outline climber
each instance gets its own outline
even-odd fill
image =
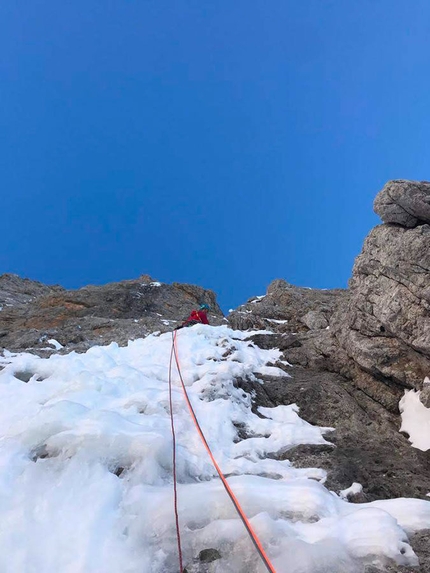
[[[198,310],[192,310],[188,318],[183,322],[181,326],[176,327],[175,331],[176,330],[181,328],[186,327],[192,326],[199,323],[204,324],[209,324],[207,313],[210,309],[209,305],[205,304],[201,304]]]

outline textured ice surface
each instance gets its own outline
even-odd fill
[[[45,360],[29,354],[7,354],[1,359],[0,386],[0,572],[7,573],[178,573],[173,507],[171,434],[168,401],[168,367],[171,345],[171,334],[153,335],[120,348],[115,344],[92,348],[85,354],[54,355]],[[324,487],[325,472],[317,468],[294,468],[287,460],[281,461],[266,456],[301,443],[324,444],[324,430],[301,420],[296,404],[260,409],[261,418],[251,412],[251,397],[233,384],[236,378],[254,378],[281,356],[278,350],[261,350],[244,339],[251,333],[235,332],[226,327],[195,326],[178,332],[178,344],[183,376],[198,418],[216,457],[279,573],[342,573],[361,571],[363,562],[391,557],[399,563],[414,565],[417,561],[404,533],[430,526],[430,501],[402,499],[352,505]],[[173,396],[178,449],[179,511],[185,562],[191,562],[203,548],[218,548],[223,558],[213,564],[216,573],[263,572],[263,567],[214,470],[191,421],[175,370]],[[27,383],[14,376],[25,371]]]

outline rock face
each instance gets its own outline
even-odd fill
[[[247,380],[237,381],[239,387],[254,395],[255,404],[271,407],[283,404],[295,403],[299,406],[300,416],[311,424],[334,427],[334,431],[324,435],[331,445],[300,445],[285,451],[274,452],[270,456],[276,459],[288,460],[296,467],[318,467],[327,470],[327,480],[325,484],[330,490],[339,494],[356,482],[362,484],[362,492],[348,495],[349,502],[360,503],[389,498],[408,497],[428,499],[430,467],[430,452],[425,452],[412,448],[406,437],[399,432],[399,425],[397,417],[346,379],[338,375],[319,369],[292,367],[286,369],[292,378],[258,375],[264,384]],[[419,572],[430,573],[430,529],[411,536],[410,541],[420,560]],[[365,573],[375,573],[385,571],[400,573],[411,573],[412,569],[390,564],[385,568],[365,569]],[[251,338],[254,343],[260,345],[262,334]],[[243,433],[247,428],[240,428]]]
[[[64,291],[63,287],[57,286],[50,287],[38,282],[27,279],[23,279],[16,275],[12,274],[4,274],[0,276],[0,310],[13,307],[24,304],[30,303],[40,296],[47,295],[52,293]]]
[[[352,360],[365,372],[386,383],[399,388],[420,388],[426,375],[430,373],[430,225],[424,225],[411,229],[388,224],[374,228],[367,238],[362,252],[355,262],[348,301],[336,316],[335,333],[340,344]]]
[[[356,259],[347,299],[333,316],[332,333],[340,347],[347,355],[342,370],[367,392],[393,411],[397,409],[398,399],[405,388],[421,388],[425,377],[430,373],[430,226],[424,221],[430,221],[430,184],[404,181],[394,181],[387,184],[375,199],[375,209],[387,223],[374,228],[365,241],[362,252]]]
[[[287,381],[281,377],[262,376],[264,386],[247,382],[240,387],[258,394],[258,402],[267,407],[295,403],[300,407],[300,417],[315,425],[334,427],[334,431],[324,436],[334,445],[301,445],[274,456],[278,459],[288,459],[297,467],[321,467],[328,471],[326,486],[331,490],[337,492],[347,488],[355,481],[363,485],[363,492],[351,501],[365,502],[383,498],[410,497],[425,499],[428,491],[427,477],[430,473],[430,454],[411,447],[405,436],[399,433],[397,418],[341,377],[332,373],[292,367],[287,371],[292,375]]]
[[[176,283],[162,284],[145,275],[137,279],[99,286],[87,286],[77,290],[68,291],[60,287],[47,287],[39,283],[4,274],[0,279],[0,295],[6,303],[0,313],[0,346],[11,351],[28,350],[49,352],[49,339],[55,339],[68,350],[84,351],[95,344],[107,344],[113,341],[126,345],[128,340],[140,337],[155,331],[168,331],[179,325],[192,309],[204,301],[211,306],[210,320],[211,324],[221,324],[224,319],[213,292],[196,286]]]
[[[348,290],[321,291],[296,288],[280,280],[271,284],[265,297],[252,300],[229,316],[229,321],[236,327],[265,327],[280,333],[294,332],[297,342],[284,350],[285,358],[293,364],[341,374],[357,388],[390,411],[398,414],[398,402],[406,388],[421,389],[426,376],[430,375],[430,227],[427,223],[430,203],[430,183],[394,181],[387,184],[375,199],[375,210],[388,222],[373,229],[365,241],[362,252],[356,259]]]
[[[330,319],[337,306],[346,294],[343,289],[325,290],[312,289],[294,286],[281,279],[277,279],[269,285],[266,295],[252,298],[248,302],[229,314],[228,319],[233,328],[243,329],[252,328],[268,329],[282,333],[302,333],[314,329],[318,330],[327,328]]]

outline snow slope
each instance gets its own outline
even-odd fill
[[[171,434],[168,401],[168,367],[172,335],[152,335],[121,348],[116,345],[92,348],[85,354],[54,355],[45,360],[29,354],[4,354],[0,378],[0,572],[7,573],[178,573],[173,507]],[[302,443],[323,444],[325,428],[317,428],[300,419],[296,405],[260,408],[261,418],[250,411],[251,397],[233,384],[236,378],[254,378],[267,367],[275,375],[278,369],[266,365],[279,359],[278,350],[261,350],[243,339],[250,335],[224,327],[197,326],[179,331],[178,345],[184,379],[199,420],[216,457],[279,573],[342,573],[363,571],[363,563],[391,558],[402,564],[413,565],[418,563],[405,534],[430,526],[430,502],[413,499],[386,500],[364,504],[351,504],[324,488],[325,472],[317,468],[295,469],[289,462],[270,459],[266,455]],[[265,571],[210,462],[191,421],[175,371],[174,376],[174,409],[178,446],[179,510],[185,564],[190,564],[203,548],[217,548],[223,557],[211,565],[213,573],[259,573]],[[246,428],[247,439],[239,439],[237,427]]]

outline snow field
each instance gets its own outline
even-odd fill
[[[0,360],[0,452],[0,572],[12,573],[178,573],[173,507],[171,434],[168,400],[168,368],[172,335],[153,335],[120,348],[115,344],[90,349],[86,354],[54,355],[45,360],[29,354],[8,354]],[[199,325],[178,332],[178,345],[183,377],[200,423],[217,460],[279,573],[341,573],[362,571],[363,563],[391,558],[407,566],[418,563],[405,534],[430,525],[430,501],[404,499],[379,501],[367,504],[351,504],[324,488],[325,472],[317,468],[294,468],[289,462],[267,458],[267,454],[285,450],[300,443],[321,444],[328,428],[317,428],[300,419],[296,404],[260,409],[261,418],[251,412],[251,396],[233,384],[236,378],[258,379],[258,372],[286,375],[267,363],[275,363],[281,353],[276,350],[261,350],[244,339],[250,335],[227,328]],[[209,459],[192,422],[174,369],[173,398],[178,451],[179,511],[185,562],[190,564],[202,549],[218,548],[223,558],[213,563],[213,573],[259,573],[265,571]],[[238,426],[246,430],[247,439],[238,438]],[[24,372],[29,383],[19,380]]]

